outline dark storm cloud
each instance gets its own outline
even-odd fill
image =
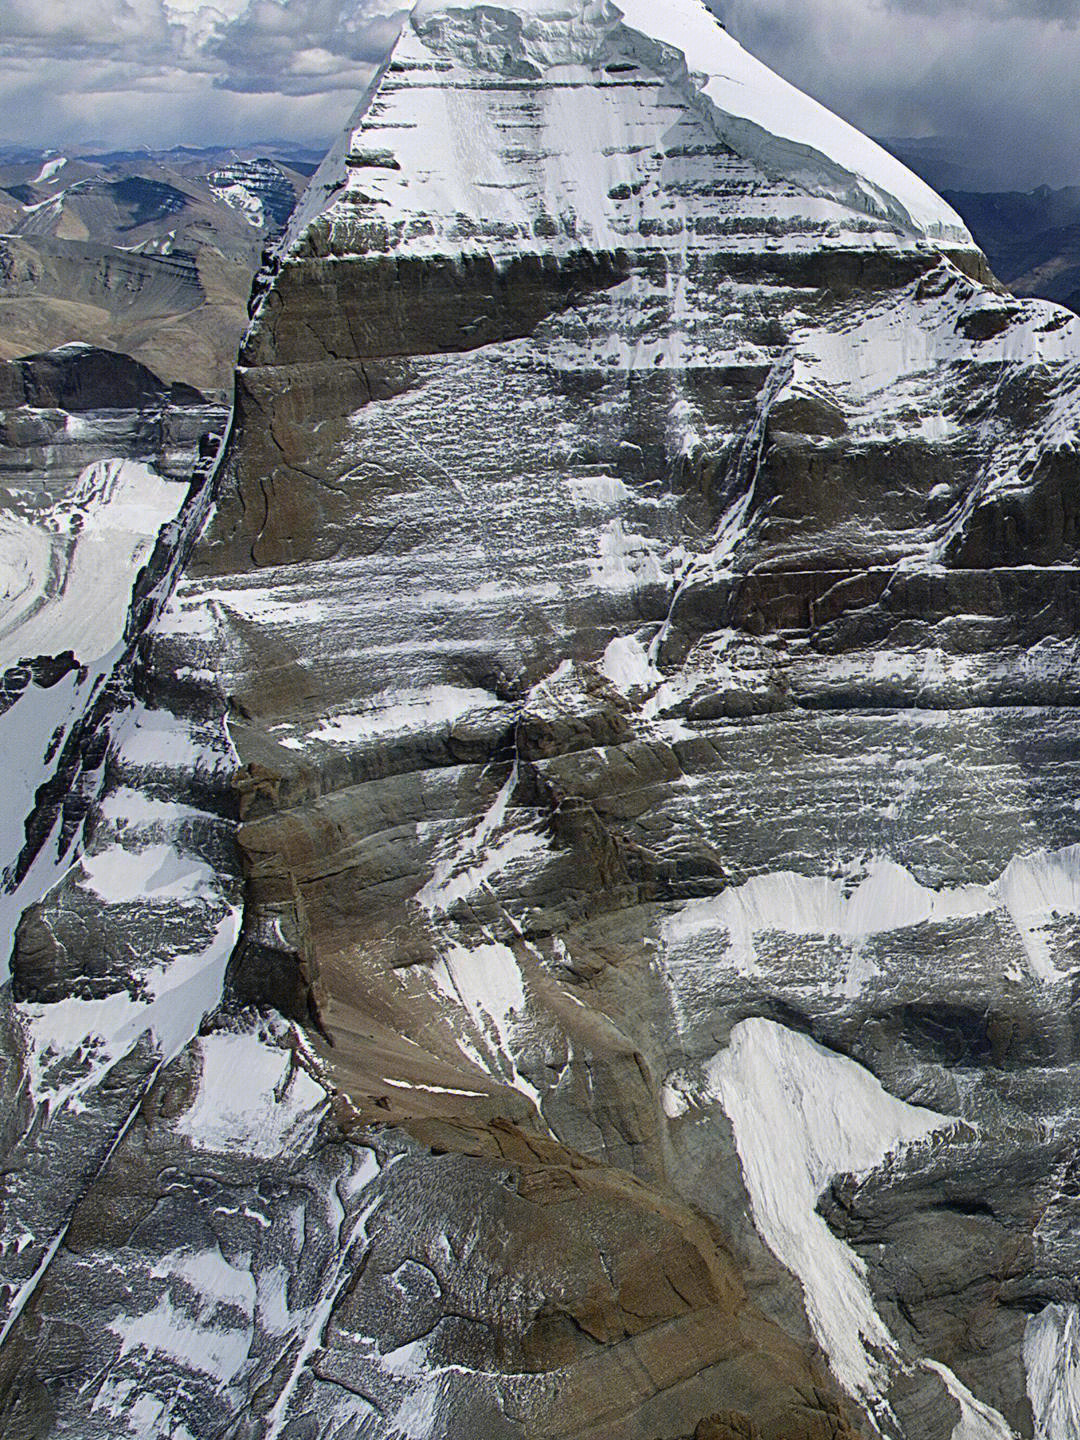
[[[1080,20],[1080,0],[886,0],[885,9],[907,13],[928,15],[959,14],[976,16],[995,21],[1017,18],[1038,23],[1055,22],[1072,27]]]
[[[1067,184],[1080,180],[1080,106],[1076,105],[1080,67],[1080,0],[868,0],[808,0],[796,6],[788,0],[716,0],[716,7],[740,40],[782,74],[869,133],[879,136],[944,136],[964,158],[974,184],[1031,188],[1040,183]]]

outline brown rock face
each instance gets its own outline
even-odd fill
[[[959,1402],[933,1371],[899,1387],[892,1418],[846,1374],[829,1321],[801,1319],[811,1280],[771,1231],[751,1175],[753,1139],[727,1123],[698,1073],[752,1016],[822,1041],[948,1116],[956,1111],[944,981],[928,998],[886,923],[874,965],[889,979],[876,994],[857,983],[855,962],[791,907],[758,920],[752,966],[721,960],[736,923],[719,919],[679,949],[680,919],[779,872],[828,876],[854,856],[885,854],[930,890],[996,880],[1016,852],[1021,803],[961,837],[944,772],[908,803],[909,818],[875,831],[857,798],[888,773],[939,742],[866,707],[959,707],[952,753],[977,792],[998,760],[973,700],[1037,703],[1069,682],[1000,660],[1026,642],[1061,638],[1074,547],[1064,505],[1070,459],[1022,426],[1050,426],[1076,363],[1057,316],[991,294],[974,253],[943,250],[840,207],[808,245],[797,188],[768,176],[728,146],[629,42],[627,67],[602,81],[653,130],[635,212],[617,185],[602,192],[619,244],[498,220],[482,206],[454,232],[482,237],[455,254],[404,159],[375,198],[366,169],[297,238],[265,292],[244,352],[234,436],[217,511],[179,591],[179,614],[214,606],[213,654],[234,713],[251,943],[233,965],[235,993],[303,1020],[358,1123],[402,1130],[439,1152],[505,1165],[507,1192],[470,1190],[491,1220],[457,1285],[492,1295],[478,1310],[444,1287],[438,1314],[466,1313],[486,1331],[484,1371],[561,1378],[517,1413],[527,1433],[564,1436],[842,1437],[861,1432],[860,1404],[898,1434],[951,1434]],[[391,147],[431,76],[481,124],[519,135],[499,161],[559,166],[533,109],[548,80],[462,82],[457,44],[420,26],[408,33],[352,148]],[[1013,1421],[1024,1402],[952,1343],[926,1348],[903,1330],[904,1365],[943,1357]],[[918,944],[960,946],[978,970],[989,940],[932,930]],[[1038,832],[1047,848],[1074,838],[1048,798]],[[521,1314],[494,1299],[515,1283],[532,1296]],[[771,233],[747,218],[756,205],[773,212]],[[680,218],[653,223],[660,194]],[[1007,1324],[991,1345],[1020,1343]]]

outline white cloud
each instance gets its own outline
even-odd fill
[[[392,21],[373,4],[358,5],[356,0],[251,0],[234,19],[220,26],[203,46],[203,53],[219,67],[219,84],[236,90],[303,94],[342,88],[357,89],[357,74],[379,60],[396,32]]]
[[[28,143],[152,144],[268,138],[325,139],[342,123],[387,42],[386,5],[380,0],[197,0],[100,0],[92,6],[73,0],[0,0],[0,140]]]

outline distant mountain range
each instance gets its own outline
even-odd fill
[[[1018,295],[1044,297],[1062,303],[1080,314],[1080,186],[1054,190],[1043,187],[1030,193],[987,193],[947,191],[946,196],[967,222],[999,278]]]
[[[1042,186],[1031,191],[1001,190],[994,185],[992,175],[959,154],[946,138],[891,139],[880,142],[944,196],[963,217],[999,279],[1018,295],[1044,297],[1080,312],[1080,185],[1056,189]]]
[[[297,146],[91,153],[0,149],[0,361],[77,340],[130,354],[168,380],[183,380],[211,393],[227,390],[246,317],[250,284],[264,246],[280,233],[320,157]]]

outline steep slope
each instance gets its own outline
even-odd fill
[[[114,682],[138,633],[139,610],[171,562],[178,516],[190,504],[192,488],[202,489],[227,416],[196,391],[167,385],[131,358],[76,344],[0,366],[0,728],[8,769],[0,820],[4,872],[0,889],[0,911],[7,936],[29,898],[37,898],[45,882],[63,873],[87,800],[78,783],[84,746],[93,751],[105,742],[94,730],[115,705]],[[57,824],[57,804],[74,780],[65,802],[71,818]]]
[[[422,0],[261,280],[211,519],[192,550],[197,514],[176,538],[176,587],[141,639],[130,713],[83,775],[91,805],[79,858],[21,919],[12,959],[0,1403],[5,1435],[474,1440],[831,1440],[877,1434],[897,1440],[1069,1440],[1076,1415],[1075,952],[1080,912],[1075,768],[1080,321],[1051,306],[1002,296],[956,215],[901,166],[750,60],[695,1],[530,0],[462,8]]]

